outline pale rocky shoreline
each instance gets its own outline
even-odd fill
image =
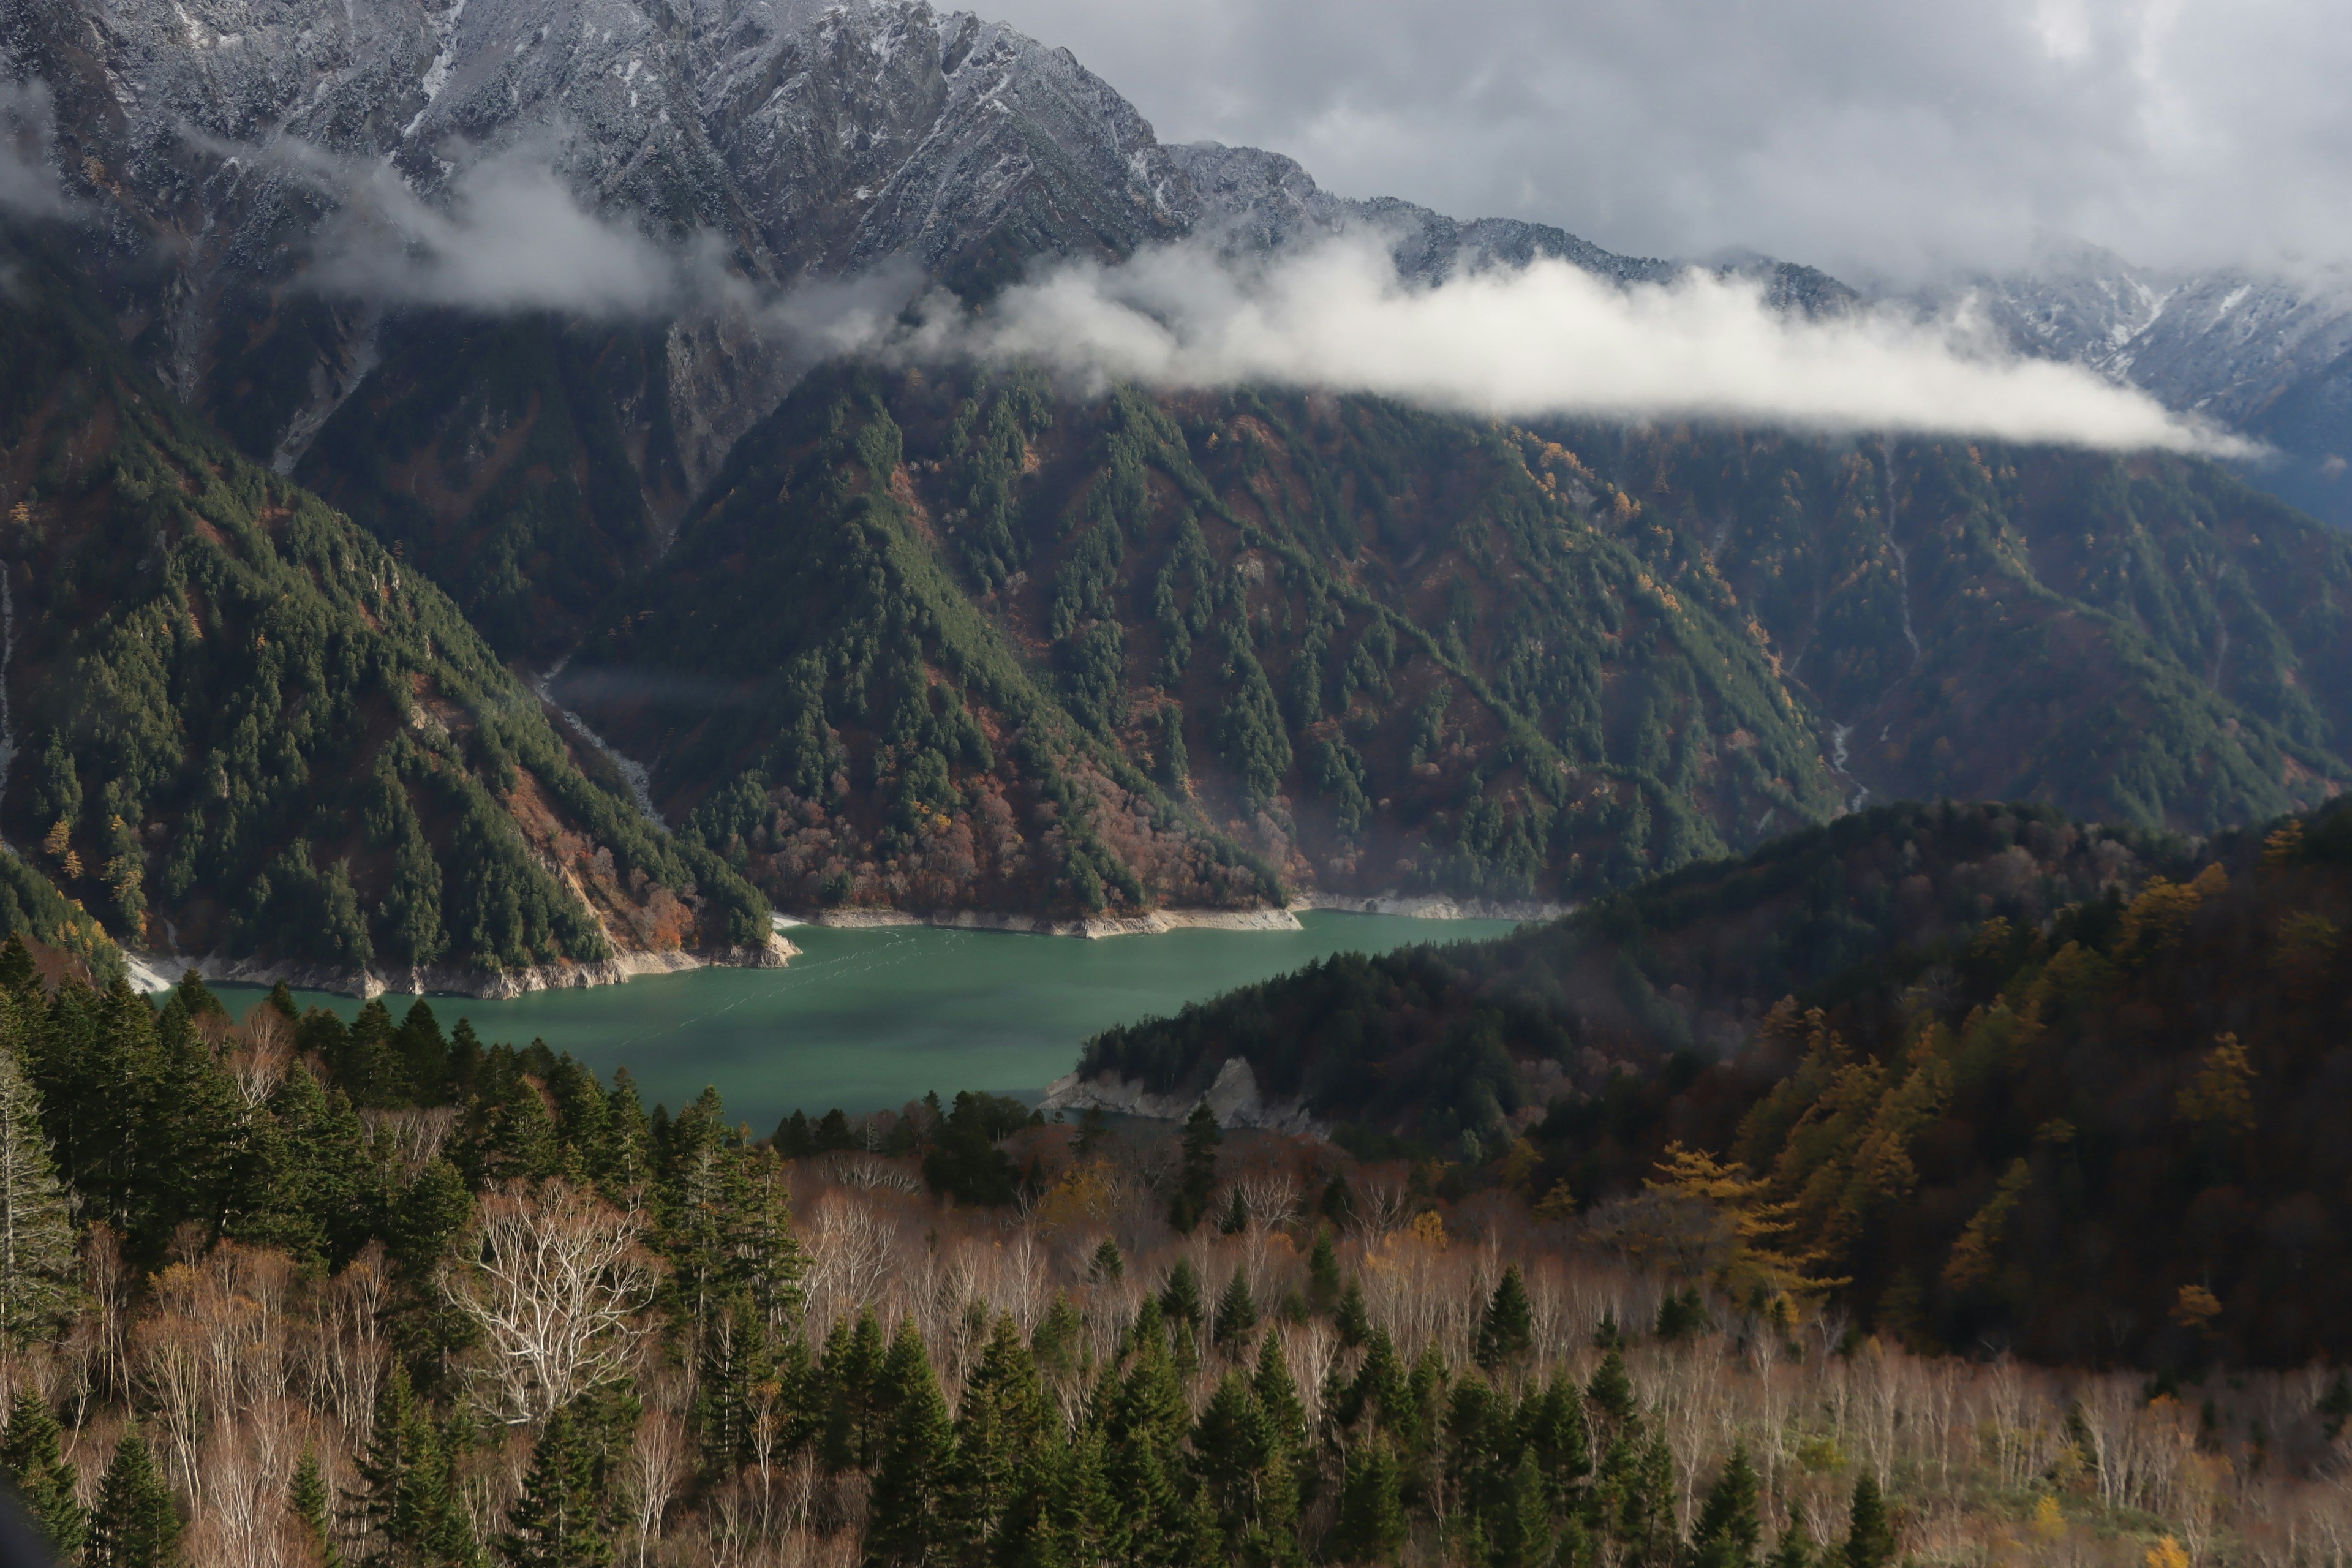
[[[1227,1058],[1205,1094],[1157,1093],[1147,1089],[1141,1080],[1122,1079],[1108,1072],[1088,1079],[1075,1071],[1051,1083],[1038,1107],[1043,1111],[1097,1110],[1113,1113],[1174,1121],[1184,1121],[1196,1104],[1206,1103],[1222,1126],[1328,1136],[1329,1127],[1310,1114],[1299,1099],[1267,1102],[1262,1095],[1251,1065],[1240,1056]]]
[[[591,963],[563,963],[499,972],[443,965],[379,971],[230,959],[223,955],[198,956],[125,951],[134,988],[150,993],[170,989],[193,967],[208,982],[320,991],[371,999],[385,994],[449,995],[486,1000],[511,1000],[530,993],[624,984],[641,975],[681,973],[707,967],[782,968],[801,951],[780,934],[772,934],[765,943],[704,950],[622,953]]]
[[[1571,912],[1573,905],[1538,901],[1508,901],[1455,899],[1442,895],[1356,895],[1308,892],[1280,908],[1159,910],[1134,916],[1056,917],[970,910],[943,910],[923,912],[887,908],[831,909],[781,918],[789,921],[837,929],[867,929],[923,926],[941,929],[991,931],[1098,940],[1118,936],[1163,934],[1176,930],[1202,929],[1245,931],[1300,931],[1298,913],[1317,910],[1398,916],[1431,920],[1549,921]]]

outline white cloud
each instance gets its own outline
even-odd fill
[[[49,162],[54,133],[53,103],[47,85],[37,79],[22,82],[0,80],[0,214],[39,218],[66,216],[77,210],[75,204],[66,195]]]
[[[1379,394],[1444,409],[1508,417],[1583,413],[1615,417],[1708,417],[1825,430],[1895,431],[2117,448],[2155,447],[2246,457],[2250,446],[2076,367],[2000,353],[1962,319],[1924,323],[1885,312],[1813,321],[1772,310],[1751,283],[1693,271],[1672,284],[1622,289],[1559,261],[1465,275],[1434,289],[1400,283],[1383,247],[1369,237],[1338,241],[1260,266],[1229,264],[1197,244],[1150,250],[1119,266],[1070,265],[1010,291],[980,316],[934,299],[925,326],[886,345],[898,355],[960,353],[1039,361],[1085,383],[1133,380],[1170,389],[1265,382]]]
[[[446,209],[418,197],[393,171],[377,164],[347,164],[306,149],[283,148],[343,202],[321,242],[309,280],[320,289],[396,303],[459,307],[491,312],[552,310],[601,317],[648,315],[678,309],[695,289],[695,258],[660,246],[633,227],[587,213],[552,172],[541,148],[524,146],[502,152],[466,169],[453,181]]]

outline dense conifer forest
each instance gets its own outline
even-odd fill
[[[323,979],[371,972],[478,976],[595,963],[619,953],[736,947],[766,942],[766,900],[698,845],[663,835],[617,792],[589,780],[540,707],[430,580],[312,497],[239,457],[127,360],[110,325],[37,241],[10,247],[10,289],[0,303],[0,427],[6,501],[0,542],[8,587],[14,762],[0,810],[43,874],[79,903],[92,940],[296,966]]]

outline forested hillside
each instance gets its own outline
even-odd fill
[[[429,581],[314,498],[243,460],[128,361],[58,251],[30,237],[9,250],[10,285],[0,303],[0,545],[13,611],[6,671],[16,758],[0,809],[10,837],[121,942],[294,966],[336,984],[365,972],[420,973],[467,989],[535,971],[557,975],[625,956],[766,942],[765,900],[698,847],[678,846],[643,819],[623,793],[583,777],[533,700]]]
[[[2234,1359],[2280,1363],[2351,1349],[2329,1304],[2352,1280],[2343,1204],[2352,1181],[2333,1111],[2341,1096],[2338,1033],[2352,995],[2343,933],[2352,901],[2352,811],[2334,810],[2205,847],[2080,827],[2023,808],[1901,806],[1853,816],[1737,863],[1694,868],[1500,942],[1343,959],[1090,1042],[1082,1071],[1139,1078],[1153,1088],[1204,1087],[1228,1053],[1246,1057],[1269,1096],[1297,1094],[1365,1149],[1392,1134],[1573,1202],[1641,1247],[1717,1247],[1634,1202],[1675,1144],[1708,1152],[1792,1269],[1829,1279],[1875,1324],[1919,1344],[2009,1344],[2053,1360],[2185,1359],[2208,1348]]]
[[[2021,797],[2105,821],[2200,830],[2317,803],[2348,771],[2336,752],[2351,712],[2337,599],[2352,588],[2352,545],[2201,463],[1916,442],[1864,446],[1735,431],[1495,427],[1363,398],[1276,395],[1065,397],[1024,374],[840,372],[814,376],[745,439],[671,552],[571,663],[562,690],[627,752],[653,760],[656,795],[780,902],[1118,908],[1302,889],[1574,900],[1762,841],[1878,790]],[[1184,859],[1245,857],[1259,874],[1218,886]],[[1030,841],[1060,828],[1082,843],[1076,858]]]
[[[1853,1331],[1812,1280],[1720,1279],[1703,1249],[1625,1264],[1623,1234],[1498,1188],[1464,1194],[1443,1168],[1362,1164],[1316,1141],[1054,1125],[977,1096],[753,1141],[709,1093],[674,1115],[536,1042],[520,1050],[371,1005],[352,1026],[274,996],[237,1021],[193,980],[157,1008],[122,986],[45,985],[26,947],[0,946],[0,1212],[13,1251],[0,1279],[0,1465],[40,1529],[86,1567],[316,1568],[339,1563],[557,1564],[1412,1564],[1542,1568],[1856,1568],[1979,1559],[2020,1542],[2069,1563],[2288,1564],[2347,1518],[2335,1447],[2352,1394],[2324,1370],[2210,1376],[2201,1354],[2157,1379],[1929,1357]],[[1741,1225],[1742,1196],[1684,1159],[1658,1200],[1698,1229]]]

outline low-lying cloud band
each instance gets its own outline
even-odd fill
[[[1963,320],[1918,321],[1886,311],[1811,320],[1771,308],[1755,283],[1693,270],[1671,284],[1622,287],[1557,260],[1460,276],[1433,288],[1402,280],[1378,239],[1359,236],[1260,264],[1231,264],[1199,244],[1147,251],[1120,265],[1070,264],[1010,291],[982,315],[947,309],[890,344],[891,353],[1036,360],[1090,384],[1129,379],[1168,389],[1264,382],[1378,394],[1438,408],[1511,418],[1580,413],[1633,419],[1701,417],[1836,431],[1894,431],[2124,449],[2155,447],[2231,457],[2253,456],[2252,445],[2078,367],[1999,352]]]

